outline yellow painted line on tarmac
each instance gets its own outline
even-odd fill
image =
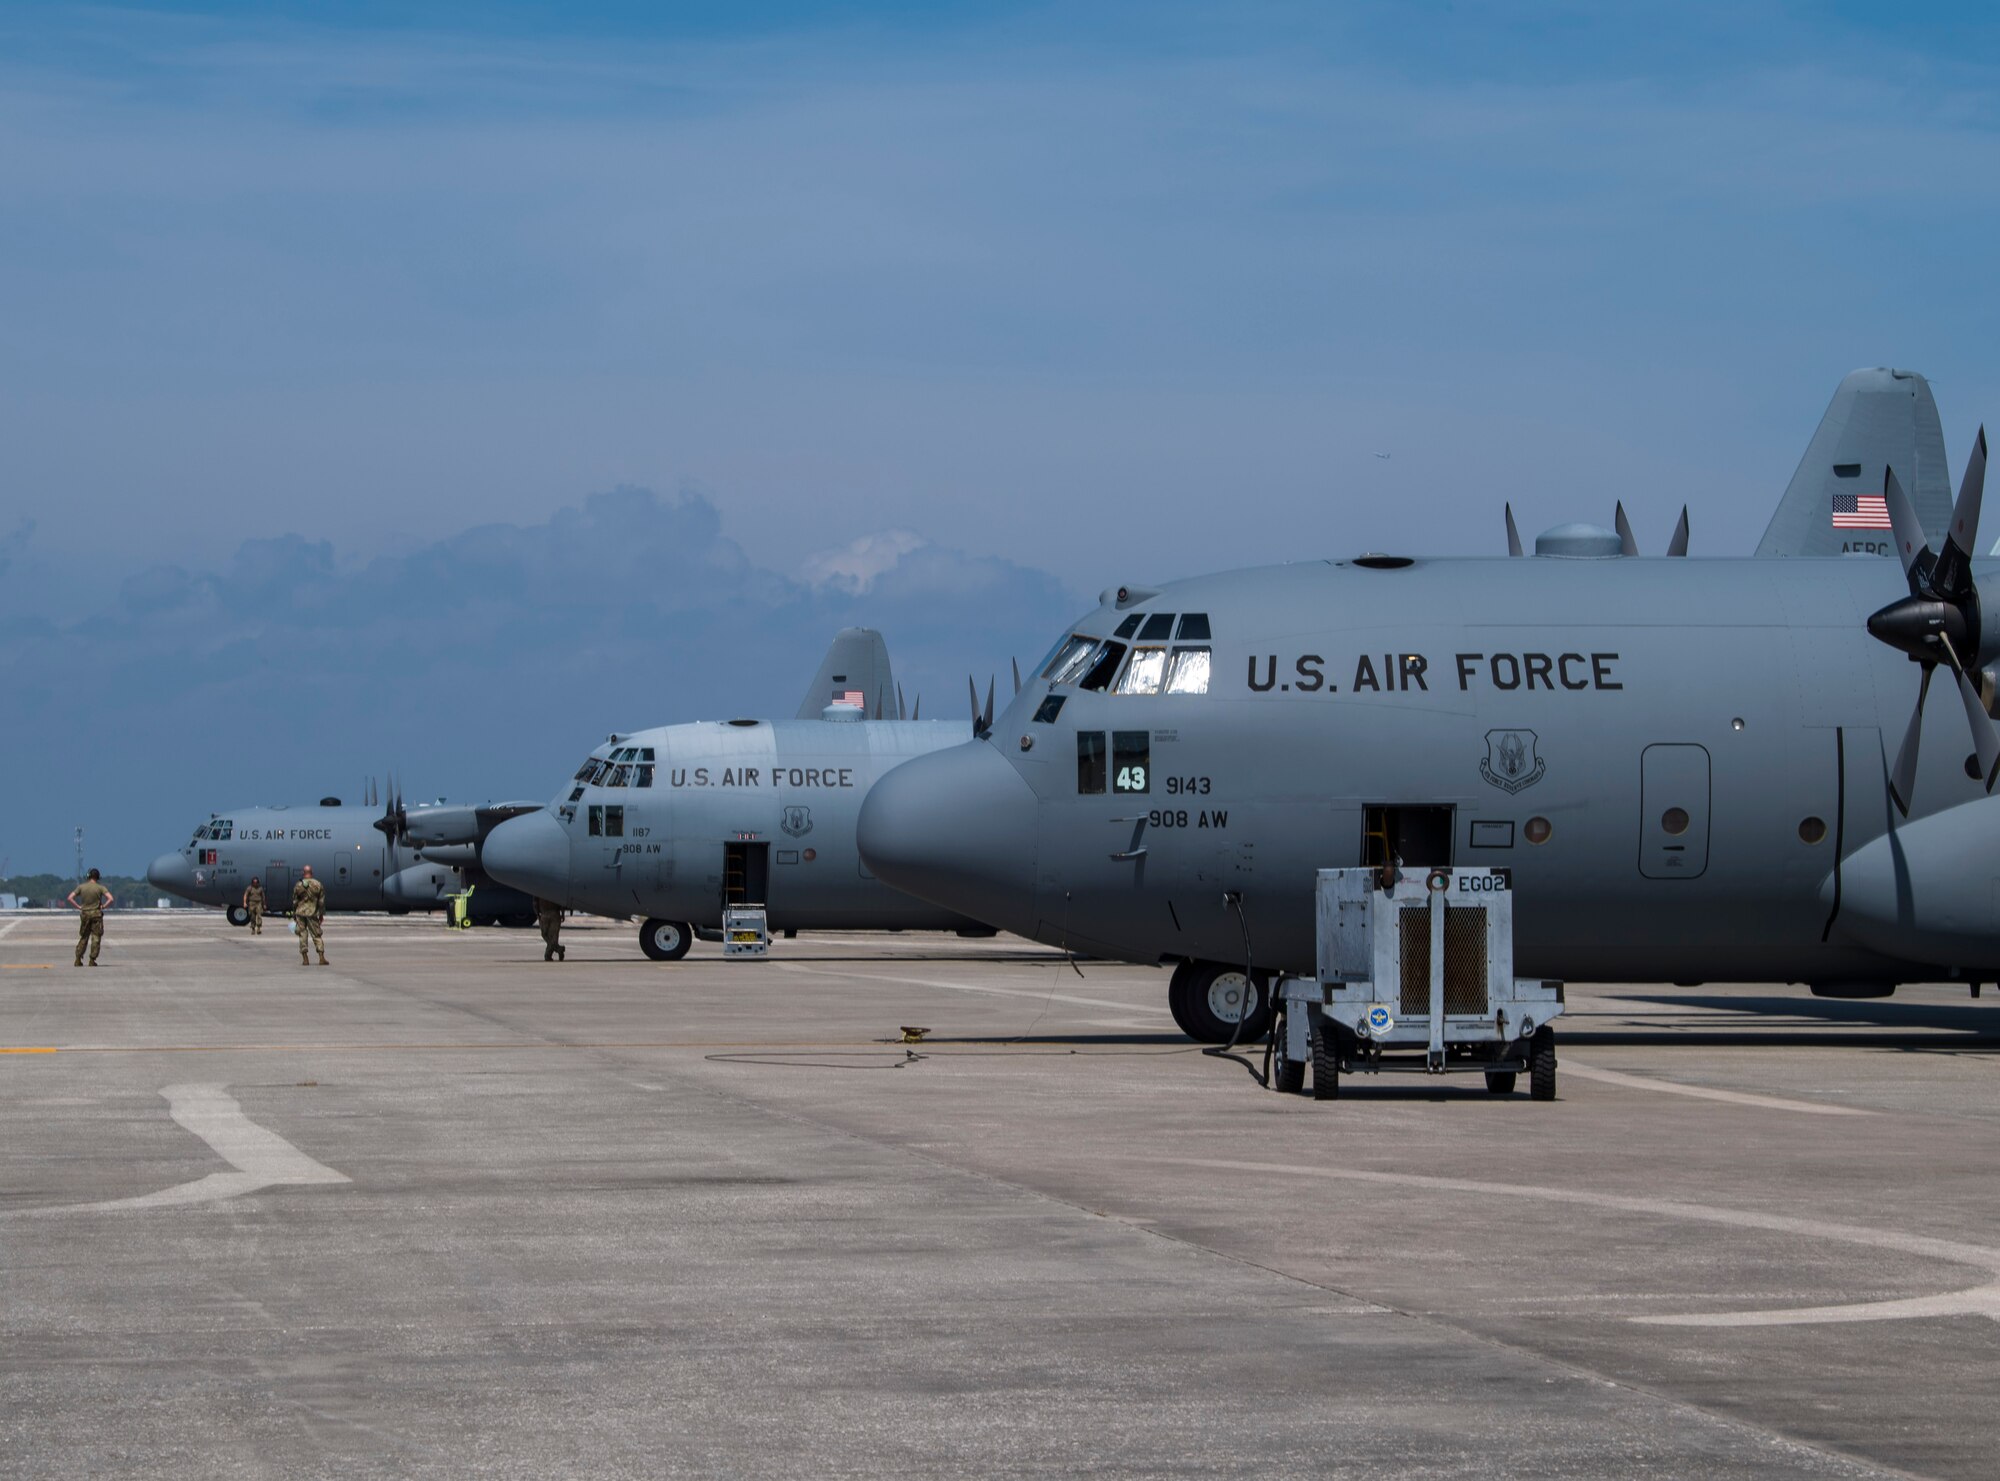
[[[0,970],[52,970],[54,964],[0,964]]]
[[[54,1054],[60,1052],[56,1047],[34,1046],[0,1046],[0,1054]]]

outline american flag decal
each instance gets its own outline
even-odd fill
[[[1831,510],[1831,521],[1833,529],[1871,529],[1888,530],[1893,528],[1884,495],[1837,494],[1832,495]]]

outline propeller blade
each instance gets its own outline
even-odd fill
[[[995,677],[989,676],[989,688],[982,716],[983,724],[990,729],[994,714],[995,692]]]
[[[1986,709],[1978,686],[1969,676],[1948,637],[1940,633],[1940,642],[1954,671],[1981,768],[1981,778],[1986,791],[1992,792],[1996,776],[2000,774],[2000,733]]]
[[[1670,557],[1686,557],[1689,540],[1689,522],[1688,507],[1684,505],[1674,532],[1670,540],[1666,553]]]
[[[899,680],[896,685],[896,692],[898,703],[898,720],[906,719],[904,694]]]
[[[1921,522],[1891,468],[1885,470],[1884,494],[1898,546],[1898,551],[1913,594],[1919,592],[1928,581],[1935,559],[1928,547]]]
[[[968,687],[973,731],[976,739],[983,735],[982,731],[978,696],[976,689],[976,682],[969,673],[968,678]]]
[[[1505,504],[1505,513],[1508,553],[1510,557],[1524,557],[1524,550],[1511,507],[1511,501]]]
[[[1010,657],[1010,664],[1012,668],[1013,686],[1013,691],[1017,696],[1021,689],[1021,678],[1017,659]]]
[[[921,700],[921,695],[919,693],[912,707],[910,718],[914,721],[920,718]]]
[[[1923,667],[1918,699],[1896,760],[1889,784],[1892,799],[1901,815],[1908,817],[1919,753],[1923,710],[1935,665],[1926,663]]]
[[[1622,504],[1622,500],[1617,503],[1615,513],[1615,526],[1621,542],[1622,554],[1629,557],[1639,555],[1639,550],[1635,535]]]
[[[1982,424],[1964,471],[1959,495],[1953,510],[1950,528],[1933,572],[1932,585],[1938,593],[1956,601],[1971,592],[1970,560],[1976,549],[1986,461],[1986,442]]]

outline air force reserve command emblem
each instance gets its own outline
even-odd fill
[[[789,836],[796,838],[801,837],[812,831],[813,824],[808,807],[801,805],[792,805],[784,807],[780,829]]]
[[[1480,765],[1480,773],[1487,782],[1511,794],[1518,793],[1540,780],[1547,764],[1536,754],[1536,732],[1523,729],[1497,729],[1486,732],[1487,755]]]

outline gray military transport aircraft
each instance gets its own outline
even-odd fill
[[[153,861],[146,874],[151,885],[199,904],[224,907],[232,924],[248,923],[241,899],[252,876],[261,879],[273,913],[286,913],[300,868],[309,864],[326,889],[326,910],[340,912],[438,910],[452,894],[470,888],[470,918],[481,923],[528,925],[535,919],[532,899],[490,878],[478,858],[483,841],[500,822],[539,809],[540,803],[449,804],[441,802],[408,806],[396,795],[386,807],[344,805],[339,798],[323,798],[318,805],[244,807],[217,813],[195,829],[188,844]]]
[[[1064,636],[985,738],[906,762],[875,785],[858,819],[862,859],[896,888],[1034,939],[1094,955],[1177,964],[1168,998],[1179,1023],[1197,1039],[1227,1039],[1244,1011],[1262,1016],[1266,974],[1315,970],[1315,871],[1325,867],[1493,865],[1512,871],[1517,970],[1558,980],[1804,982],[1822,996],[1879,996],[1905,981],[1990,980],[2000,971],[2000,807],[1992,664],[2000,654],[2000,563],[1973,563],[1986,451],[1983,429],[1934,543],[1894,472],[1839,428],[1821,427],[1760,554],[1880,544],[1900,559],[1642,559],[1614,532],[1569,525],[1542,537],[1530,559],[1432,559],[1376,554],[1115,588]],[[1848,408],[1878,390],[1899,411],[1902,442],[1929,403],[1921,379],[1866,371],[1842,384]],[[1923,745],[1923,704],[1939,671],[1965,715],[1934,715]],[[1922,477],[1943,479],[1941,447]]]
[[[859,860],[853,828],[862,800],[882,775],[909,758],[954,745],[966,735],[965,723],[905,719],[880,633],[855,627],[839,633],[794,719],[682,723],[611,736],[593,751],[548,809],[503,823],[486,838],[481,862],[495,878],[567,907],[623,919],[641,916],[640,946],[658,962],[683,958],[696,935],[718,936],[726,904],[764,903],[771,930],[956,930],[963,934],[992,934],[991,929],[960,911],[940,908],[885,886]],[[990,685],[983,717],[975,707],[974,732],[990,722],[994,695]]]

